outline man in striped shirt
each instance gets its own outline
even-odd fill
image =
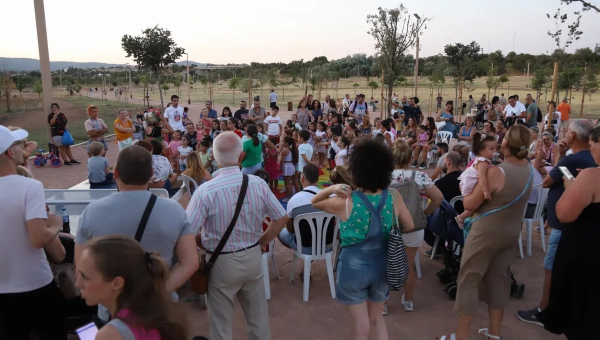
[[[248,339],[257,340],[270,340],[267,302],[265,294],[261,264],[262,250],[270,241],[276,237],[285,225],[288,219],[285,211],[268,186],[260,177],[249,175],[248,187],[240,214],[230,237],[211,271],[207,299],[210,324],[211,340],[229,340],[233,338],[232,333],[234,314],[234,299],[236,295],[244,311],[247,325]],[[242,151],[242,143],[240,138],[232,132],[223,132],[215,140],[213,146],[213,156],[219,167],[212,180],[200,186],[195,192],[187,208],[187,213],[194,231],[200,234],[202,245],[207,251],[207,262],[223,236],[233,216],[241,188],[242,176],[239,166],[239,158]],[[263,235],[262,224],[265,217],[269,217],[273,220]]]

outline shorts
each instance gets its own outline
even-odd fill
[[[104,145],[104,149],[107,150],[108,150],[108,148],[107,144],[105,140],[100,140],[95,142],[99,142],[103,144]],[[92,142],[94,142],[96,141],[88,140],[87,143],[86,149],[88,153],[89,151],[89,147]]]
[[[565,120],[562,120],[560,126],[560,127],[564,128],[568,128],[569,126],[569,119]],[[557,132],[558,134],[558,131]]]
[[[368,300],[375,303],[382,303],[388,300],[389,294],[389,289],[386,277],[386,249],[378,250],[362,250],[350,248],[343,248],[340,253],[337,266],[336,287],[336,299],[343,304],[352,305],[360,304]]]
[[[248,167],[242,167],[242,169],[241,170],[243,174],[250,175],[254,175],[254,174],[257,170],[262,169],[262,164],[260,163],[256,164],[256,165]]]
[[[56,136],[52,136],[53,141],[55,142],[56,146],[63,146],[62,142],[63,136],[58,136],[58,135]]]
[[[294,175],[296,171],[296,168],[293,163],[284,163],[283,168],[283,176],[287,177],[291,176],[295,176]]]
[[[413,248],[417,248],[421,246],[423,244],[424,236],[424,230],[421,230],[413,232],[410,233],[402,234],[402,237],[405,247]]]
[[[270,107],[271,109],[275,107],[276,106],[276,102],[270,102]]]
[[[546,255],[544,259],[544,268],[548,270],[552,271],[555,257],[559,242],[562,235],[562,231],[553,228],[548,238],[548,247]]]
[[[283,228],[278,237],[282,244],[286,245],[295,251],[297,250],[296,236],[295,233],[291,233],[285,228]],[[311,255],[312,253],[312,247],[302,247],[302,254],[307,255]],[[333,244],[329,244],[327,245],[326,246],[326,251],[328,252],[332,251],[333,247]]]

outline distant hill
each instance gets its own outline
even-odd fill
[[[7,71],[40,71],[39,59],[25,58],[12,58],[0,57],[0,71],[6,70]],[[55,71],[72,67],[84,69],[97,68],[126,67],[126,64],[118,64],[95,62],[85,62],[63,61],[51,61],[50,64],[51,71]],[[199,66],[212,65],[210,64],[189,61],[189,65],[195,64]],[[175,63],[179,65],[186,65],[186,60]]]

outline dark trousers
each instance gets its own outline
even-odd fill
[[[106,175],[106,179],[104,182],[100,183],[94,183],[90,182],[90,189],[112,189],[117,187],[113,180],[113,174],[111,171],[110,173]]]
[[[37,339],[44,340],[65,340],[67,337],[67,332],[65,320],[65,300],[56,284],[53,280],[51,283],[43,287],[29,292],[17,293],[0,294],[0,339],[13,340],[29,340],[32,333],[37,335]]]

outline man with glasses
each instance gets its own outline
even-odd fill
[[[0,199],[0,259],[0,271],[2,275],[0,282],[0,339],[27,339],[34,333],[41,339],[66,339],[67,334],[64,321],[64,299],[55,281],[47,259],[59,262],[64,259],[65,251],[57,236],[62,229],[62,219],[55,214],[47,213],[43,186],[39,181],[17,175],[17,166],[23,164],[28,143],[24,141],[28,134],[25,130],[19,129],[12,131],[6,127],[0,125]]]

